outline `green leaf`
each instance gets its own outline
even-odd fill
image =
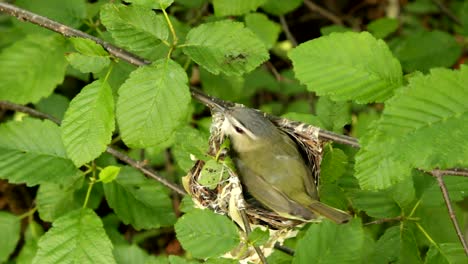
[[[64,41],[55,36],[32,35],[16,42],[7,48],[3,49],[0,55],[0,100],[7,100],[19,104],[34,103],[39,101],[42,97],[46,97],[50,95],[58,84],[62,82],[64,78],[66,66],[66,61],[64,57]]]
[[[399,23],[397,19],[393,18],[382,18],[373,21],[367,25],[367,28],[369,32],[373,34],[376,38],[384,38],[394,32],[398,29]]]
[[[406,227],[396,226],[388,228],[385,232],[379,239],[375,245],[374,250],[371,256],[371,260],[375,263],[421,263],[421,260],[419,256],[418,246],[417,245],[413,233]]]
[[[77,167],[93,160],[102,154],[111,140],[112,133],[115,127],[114,114],[114,104],[111,87],[104,80],[97,80],[92,83],[84,87],[78,95],[72,100],[61,125],[62,137],[68,155],[73,161]]]
[[[172,0],[123,0],[126,2],[131,3],[135,5],[139,5],[150,9],[161,9],[161,5],[163,9],[165,9],[171,5],[174,1]]]
[[[460,243],[443,243],[436,245],[431,245],[427,254],[425,264],[448,264],[465,263],[467,258],[465,253]]]
[[[325,149],[322,161],[320,165],[320,173],[321,171],[320,179],[321,183],[330,183],[335,181],[343,175],[348,167],[348,157],[341,149],[329,147]]]
[[[70,184],[61,184],[49,183],[41,184],[38,190],[36,201],[38,210],[41,220],[51,222],[71,211],[77,209],[81,207],[84,200],[80,200],[76,199],[75,195],[75,191],[83,185],[82,182],[73,182]]]
[[[227,75],[241,75],[254,69],[268,59],[268,53],[261,40],[257,38],[253,32],[244,27],[242,23],[225,20],[216,22],[203,24],[193,29],[188,33],[186,43],[183,47],[183,52],[190,57],[197,63],[212,73],[215,74],[223,73]]]
[[[207,94],[227,100],[231,100],[235,101],[245,96],[246,92],[244,90],[244,76],[229,76],[222,73],[216,75],[211,73],[203,68],[200,68],[200,78],[203,89]]]
[[[228,168],[224,165],[220,163],[213,159],[211,159],[206,162],[201,171],[199,176],[198,181],[201,185],[205,186],[211,189],[215,189],[220,182],[229,178],[229,175]]]
[[[116,245],[113,252],[117,263],[120,264],[136,263],[151,264],[167,264],[169,263],[165,257],[150,255],[144,250],[135,244],[128,245],[127,243],[122,245]]]
[[[283,15],[287,13],[289,13],[299,7],[303,2],[303,0],[291,0],[285,1],[271,0],[267,0],[265,4],[262,7],[262,9],[271,14],[279,16],[279,15]]]
[[[150,55],[161,42],[161,40],[167,40],[169,33],[166,21],[162,15],[157,15],[150,9],[136,5],[127,6],[120,4],[107,4],[102,7],[101,12],[101,20],[116,42],[116,44],[135,52],[140,55],[146,57]]]
[[[106,199],[109,205],[121,220],[126,224],[130,224],[137,229],[146,229],[172,225],[175,221],[175,217],[172,206],[172,202],[169,196],[167,189],[157,182],[148,178],[144,177],[141,173],[134,169],[129,167],[123,167],[115,180],[104,185],[104,190]]]
[[[347,102],[335,102],[326,97],[321,96],[316,104],[316,114],[319,118],[323,126],[322,128],[330,130],[339,133],[343,133],[343,128],[346,124],[350,124],[351,122],[350,104]]]
[[[213,0],[214,12],[216,16],[233,16],[242,15],[256,10],[260,6],[266,2],[266,0],[238,0],[234,1],[230,0]]]
[[[350,28],[339,25],[331,25],[329,26],[325,26],[320,28],[321,35],[324,36],[329,35],[332,33],[336,32],[337,33],[350,32],[354,31]]]
[[[39,249],[33,263],[103,263],[115,263],[112,251],[112,244],[105,232],[100,218],[90,209],[85,208],[73,211],[54,221],[52,227],[39,241]]]
[[[99,180],[100,180],[104,183],[108,183],[114,181],[118,175],[121,169],[120,167],[116,166],[108,166],[99,172]]]
[[[225,216],[220,215],[208,210],[193,210],[180,218],[175,225],[176,235],[183,247],[195,257],[200,258],[216,257],[232,249],[239,244],[240,240],[237,228],[235,224]]]
[[[52,116],[53,116],[59,120],[62,120],[66,110],[68,109],[70,101],[67,97],[64,96],[59,94],[53,93],[48,97],[41,100],[37,103],[35,105],[36,109],[40,111],[48,114]]]
[[[278,39],[281,29],[280,25],[270,20],[269,20],[267,16],[261,13],[252,13],[245,16],[245,20],[246,26],[256,34],[258,38],[262,40],[265,45],[266,49],[271,49]]]
[[[400,63],[394,58],[384,41],[375,39],[371,34],[364,32],[358,33],[352,32],[334,33],[304,43],[292,50],[289,54],[293,64],[296,77],[303,83],[307,85],[308,89],[315,92],[319,95],[328,95],[335,101],[354,100],[359,103],[382,102],[392,96],[394,90],[402,85],[402,73]]]
[[[453,202],[458,202],[463,201],[465,197],[468,197],[468,182],[465,178],[461,177],[444,177],[443,180],[450,195],[450,200]],[[440,205],[444,203],[444,202],[440,187],[436,179],[426,175],[420,175],[416,177],[430,177],[427,181],[431,181],[431,184],[424,191],[421,197],[421,199],[425,205]]]
[[[66,58],[71,65],[78,70],[84,73],[91,72],[96,73],[100,71],[109,66],[110,62],[109,54],[106,52],[102,46],[97,44],[93,41],[88,39],[80,38],[72,38],[70,39],[73,44],[75,48],[79,53],[72,53],[68,54]]]
[[[46,17],[55,21],[60,22],[73,28],[78,28],[82,25],[84,20],[86,17],[86,0],[71,0],[67,1],[59,0],[43,0],[39,1],[21,0],[17,0],[14,4],[29,11],[38,14],[42,15]],[[29,32],[38,32],[38,26],[26,25],[28,23],[17,23],[23,28],[27,28]]]
[[[339,225],[326,220],[318,224],[312,224],[306,232],[304,236],[298,241],[293,260],[293,264],[312,263],[310,262],[326,264],[327,263],[359,263],[361,258],[360,252],[363,250],[364,234],[360,221],[356,219],[347,224]]]
[[[20,237],[20,219],[16,216],[8,212],[0,211],[0,230],[2,230],[2,239],[0,239],[0,262],[5,262],[8,260],[10,255],[15,249]]]
[[[141,67],[134,71],[119,90],[119,96],[117,104],[117,117],[123,140],[127,145],[134,148],[138,148],[158,145],[163,143],[169,139],[174,132],[181,124],[187,114],[190,101],[190,93],[187,85],[188,81],[186,73],[179,64],[171,60],[162,59],[155,62],[152,65]]]
[[[367,189],[384,188],[409,177],[412,168],[419,168],[427,170],[439,168],[466,167],[468,158],[468,139],[465,135],[468,130],[468,89],[466,85],[468,81],[468,67],[463,67],[459,70],[435,69],[427,76],[418,75],[411,78],[407,86],[399,90],[395,97],[388,101],[382,116],[379,121],[375,122],[373,128],[361,141],[362,146],[356,157],[356,175],[362,188]]]
[[[41,236],[43,235],[44,231],[41,225],[34,221],[29,223],[25,232],[25,243],[19,252],[18,256],[15,260],[17,264],[31,264],[37,252],[38,248],[38,242]]]
[[[63,144],[60,135],[60,130],[58,126],[50,121],[46,120],[42,121],[28,118],[20,122],[11,121],[0,125],[0,178],[5,179],[12,183],[25,183],[30,186],[48,182],[60,183],[68,180],[80,173],[71,160],[67,158]]]
[[[393,49],[394,54],[400,61],[404,70],[407,72],[418,71],[416,70],[428,72],[429,69],[437,67],[449,67],[455,64],[455,63],[461,54],[462,50],[461,46],[460,46],[452,35],[441,31],[435,31],[429,32],[421,31],[420,33],[412,34],[405,38],[395,47]]]
[[[269,229],[262,230],[261,228],[255,228],[248,236],[248,242],[256,246],[260,246],[264,244],[268,241],[270,236],[269,231]]]

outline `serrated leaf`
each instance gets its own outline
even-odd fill
[[[38,14],[42,15],[46,17],[55,21],[60,22],[73,28],[79,28],[83,23],[86,16],[86,0],[71,0],[67,1],[59,0],[43,0],[39,1],[21,0],[17,0],[14,4],[29,11]],[[29,32],[37,32],[39,27],[34,25],[34,26],[29,23],[18,23],[21,28],[25,28]]]
[[[224,253],[234,248],[240,241],[237,226],[225,216],[220,215],[208,210],[193,210],[180,218],[175,225],[176,234],[183,247],[195,257],[204,258],[219,256]]]
[[[324,221],[319,224],[312,224],[306,232],[304,236],[298,242],[292,264],[312,263],[359,263],[361,258],[361,252],[363,248],[364,237],[364,233],[359,220],[356,219],[347,224],[341,225],[334,224],[330,221]]]
[[[382,18],[373,21],[367,25],[367,28],[369,32],[373,34],[376,38],[384,38],[394,32],[398,29],[399,23],[397,19],[393,18]]]
[[[319,118],[323,126],[322,128],[330,130],[342,134],[344,125],[351,123],[350,103],[346,102],[335,102],[326,97],[321,96],[316,104],[316,114]]]
[[[411,176],[411,168],[420,168],[430,170],[437,168],[466,167],[468,158],[468,139],[465,134],[468,129],[468,89],[466,85],[468,81],[468,67],[462,67],[462,69],[455,71],[444,69],[435,69],[427,76],[417,75],[410,79],[408,85],[400,90],[387,104],[380,120],[374,123],[374,128],[361,141],[362,146],[356,157],[356,175],[363,189],[384,188]]]
[[[175,221],[175,217],[172,206],[172,202],[165,187],[153,180],[145,178],[143,175],[134,169],[127,167],[123,167],[116,180],[104,185],[104,190],[106,199],[109,205],[121,220],[126,224],[130,224],[137,229],[146,229],[172,225]]]
[[[91,209],[83,208],[69,213],[54,221],[52,227],[39,241],[39,249],[34,259],[33,264],[52,263],[116,263],[112,253],[112,244],[105,232],[100,218]]]
[[[417,245],[413,233],[406,227],[395,226],[388,228],[385,232],[379,239],[375,245],[374,250],[371,256],[371,260],[375,262],[372,263],[421,263],[421,260],[419,256],[418,246]]]
[[[229,178],[229,172],[227,167],[213,159],[209,159],[205,164],[200,172],[200,174],[198,178],[198,182],[202,185],[212,189],[216,188],[217,185],[222,181],[228,178]]]
[[[328,95],[335,101],[347,100],[354,100],[359,103],[378,102],[384,101],[390,97],[395,89],[402,85],[402,72],[400,64],[393,56],[384,41],[375,39],[369,32],[356,33],[351,31],[343,33],[334,33],[304,43],[292,50],[289,54],[293,64],[296,77],[303,83],[307,85],[308,89],[315,92],[319,95]]]
[[[108,166],[99,172],[99,180],[103,181],[101,182],[107,183],[111,182],[116,179],[121,169],[120,167],[116,166]]]
[[[154,146],[167,141],[181,124],[182,120],[186,117],[190,101],[190,93],[187,85],[188,81],[187,75],[180,65],[171,60],[162,59],[155,62],[152,65],[141,67],[133,72],[119,90],[119,96],[117,104],[117,117],[123,140],[129,146],[135,148]]]
[[[268,53],[261,40],[257,38],[253,32],[244,27],[242,23],[225,20],[217,22],[206,23],[194,28],[188,33],[186,43],[183,47],[183,52],[190,57],[197,63],[213,74],[223,73],[229,75],[241,75],[254,69],[263,62],[268,59]]]
[[[248,242],[256,246],[260,246],[266,243],[268,240],[270,236],[269,231],[269,229],[263,230],[260,228],[255,228],[248,236]]]
[[[52,182],[60,183],[68,180],[80,173],[71,160],[67,158],[63,144],[60,135],[60,130],[58,126],[50,121],[46,120],[42,121],[28,118],[20,122],[11,121],[0,125],[0,178],[5,179],[12,183],[25,183],[29,186],[37,185],[41,183]]]
[[[117,263],[120,264],[136,263],[149,264],[167,264],[169,263],[166,258],[161,256],[157,257],[153,255],[148,254],[146,251],[135,244],[119,244],[121,245],[116,245],[113,252]]]
[[[281,29],[280,25],[270,20],[269,20],[267,16],[261,13],[252,13],[245,16],[245,20],[246,26],[256,34],[263,42],[268,49],[272,48],[275,43],[277,42]]]
[[[321,182],[326,183],[334,182],[344,174],[348,166],[348,157],[341,149],[328,147],[330,148],[325,148],[325,152],[324,152],[322,161],[320,165],[320,171],[321,173],[320,178]]]
[[[172,0],[123,0],[126,2],[131,3],[135,5],[139,5],[150,9],[161,9],[161,6],[164,10],[165,9],[171,5],[174,1]]]
[[[114,112],[114,104],[111,87],[104,80],[97,80],[92,83],[84,87],[78,95],[72,100],[61,125],[62,137],[68,155],[73,161],[77,167],[91,161],[101,155],[111,141],[112,133],[115,127]]]
[[[428,32],[422,31],[404,38],[393,50],[394,54],[400,61],[403,68],[406,72],[418,71],[428,71],[432,68],[441,67],[450,67],[455,63],[461,54],[462,48],[451,34],[440,31],[436,31]]]
[[[230,0],[213,0],[214,12],[216,16],[228,16],[232,15],[233,16],[242,15],[256,10],[260,6],[266,2],[266,0],[238,0],[234,1]]]
[[[136,5],[127,6],[120,4],[105,4],[101,10],[101,20],[113,37],[118,45],[122,46],[143,56],[149,56],[151,52],[153,52],[161,40],[167,40],[169,33],[167,24],[162,15],[157,15],[150,9]]]
[[[64,41],[54,36],[31,35],[16,42],[12,45],[2,50],[0,54],[0,100],[6,100],[20,104],[33,103],[38,102],[41,98],[49,96],[58,84],[62,82],[64,78],[66,66],[66,61],[64,57]]]
[[[6,262],[11,254],[15,249],[20,237],[20,219],[16,216],[8,212],[0,211],[0,230],[2,230],[2,239],[0,239],[0,262]]]
[[[108,52],[100,45],[93,41],[93,40],[82,38],[74,37],[69,39],[73,45],[76,50],[80,53],[84,55],[109,56]]]
[[[210,72],[204,68],[200,68],[200,78],[203,89],[207,94],[227,100],[232,100],[234,101],[246,96],[245,95],[246,93],[244,89],[244,77],[235,75],[233,76],[229,76],[222,73],[216,75]]]
[[[74,194],[76,190],[82,186],[82,183],[76,183],[64,185],[52,183],[47,183],[45,184],[41,184],[38,190],[36,199],[37,207],[41,220],[51,222],[71,211],[77,209],[81,207],[83,201],[79,201],[75,198]]]
[[[59,120],[62,120],[66,110],[68,108],[70,101],[68,98],[62,95],[53,93],[48,97],[43,99],[37,103],[35,105],[36,109],[40,111],[48,114],[52,116],[53,116]]]
[[[92,56],[84,55],[77,53],[69,53],[71,54],[67,54],[66,58],[67,60],[71,65],[73,67],[79,71],[83,73],[90,73],[88,72],[96,73],[101,71],[105,68],[109,66],[110,62],[110,59],[106,57],[98,56]]]
[[[461,264],[466,262],[467,257],[462,246],[458,243],[443,243],[436,246],[432,244],[427,253],[425,264],[456,264],[460,263]]]
[[[262,9],[271,14],[279,16],[279,15],[283,15],[287,13],[289,13],[299,7],[303,2],[303,0],[291,0],[285,1],[271,0],[267,0],[265,4],[262,7]]]

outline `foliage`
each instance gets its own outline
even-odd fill
[[[283,243],[296,251],[293,257],[275,249],[268,257],[269,263],[465,263],[466,257],[454,230],[437,181],[426,172],[436,169],[468,168],[468,68],[465,64],[468,32],[468,3],[463,1],[442,1],[448,4],[443,11],[433,1],[419,0],[402,5],[399,15],[393,15],[386,1],[367,1],[371,7],[356,5],[351,1],[314,1],[330,11],[348,15],[338,18],[342,25],[331,25],[327,14],[309,10],[305,1],[247,0],[146,0],[100,1],[17,0],[14,4],[124,48],[125,60],[89,39],[60,36],[40,27],[1,15],[0,23],[0,99],[27,106],[59,119],[59,124],[17,112],[0,110],[0,189],[21,188],[24,197],[17,197],[6,191],[0,198],[5,207],[0,213],[0,262],[37,263],[238,263],[224,257],[242,258],[252,246],[266,246],[275,233],[257,226],[248,236],[228,217],[209,210],[200,210],[189,197],[179,197],[159,182],[145,177],[140,170],[126,166],[105,151],[110,146],[139,161],[137,168],[147,165],[157,170],[164,179],[182,186],[183,178],[197,159],[207,161],[199,182],[213,189],[226,177],[224,167],[207,155],[210,119],[205,108],[191,100],[189,86],[197,86],[206,93],[341,134],[348,134],[359,138],[360,150],[334,143],[324,145],[319,188],[322,202],[353,213],[350,223],[338,225],[326,220],[297,228],[298,234]],[[445,175],[444,179],[460,226],[467,227],[468,179]],[[300,43],[296,48],[283,22]],[[27,228],[21,229],[21,219],[27,220]],[[129,58],[128,51],[142,59]],[[388,10],[388,17],[376,10]]]

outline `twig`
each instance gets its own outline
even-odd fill
[[[60,124],[60,120],[50,115],[22,105],[16,104],[6,101],[0,101],[0,108],[8,110],[12,110],[28,114],[32,116],[37,117],[41,119],[47,119],[57,124]]]
[[[330,140],[334,142],[344,144],[349,145],[355,148],[360,148],[360,146],[358,140],[355,138],[343,135],[337,134],[333,132],[321,129],[320,129],[319,133],[319,137]]]
[[[170,181],[160,176],[153,170],[145,166],[140,162],[134,160],[128,156],[111,147],[108,147],[106,151],[108,153],[122,161],[139,170],[145,174],[146,175],[156,180],[167,187],[179,194],[182,195],[186,195],[187,193],[181,187]]]
[[[296,47],[298,45],[297,41],[290,31],[289,28],[289,27],[283,15],[281,15],[279,16],[280,20],[280,23],[286,36],[288,40],[292,43],[293,47]]]
[[[458,17],[451,12],[451,10],[444,5],[440,1],[436,0],[432,0],[432,1],[439,9],[442,13],[443,13],[454,22],[459,25],[462,26],[462,23]]]
[[[370,225],[386,223],[387,222],[401,221],[405,218],[403,216],[399,216],[397,217],[389,218],[385,218],[377,219],[377,220],[365,223],[363,224],[366,225]]]
[[[447,175],[456,176],[468,177],[468,170],[466,169],[454,168],[452,169],[442,170],[438,170],[443,176]]]
[[[322,16],[328,19],[334,23],[335,24],[339,25],[343,25],[341,18],[340,18],[329,11],[325,9],[320,6],[309,0],[304,0],[304,4],[313,12],[317,12],[318,13]]]
[[[289,255],[293,256],[295,254],[294,250],[290,248],[280,244],[279,242],[276,242],[274,246],[275,248],[276,249],[277,249]]]
[[[249,220],[245,211],[245,209],[240,209],[239,212],[241,216],[243,222],[244,228],[245,226],[245,231],[247,235],[248,236],[251,232],[252,231],[250,225]],[[267,264],[267,261],[263,253],[259,247],[255,245],[252,245],[260,259],[263,264]]]
[[[459,225],[454,211],[450,202],[450,199],[448,191],[446,186],[443,180],[443,175],[442,171],[436,169],[431,172],[431,173],[437,180],[440,188],[451,220],[454,226],[457,235],[462,245],[466,255],[468,256],[468,246],[465,240],[462,232]]]

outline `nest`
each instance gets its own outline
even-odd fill
[[[223,166],[223,169],[228,173],[228,177],[216,183],[215,186],[207,186],[200,183],[199,178],[206,162],[202,160],[197,160],[195,164],[185,179],[184,187],[199,207],[209,209],[221,214],[227,215],[235,221],[243,228],[242,222],[238,211],[244,209],[250,224],[266,226],[271,229],[278,230],[294,227],[305,222],[297,219],[291,219],[281,216],[258,203],[255,199],[242,192],[242,186],[238,176],[233,168],[229,166]],[[319,128],[277,117],[265,115],[268,118],[280,129],[288,134],[296,142],[311,170],[316,186],[318,185],[323,142],[320,141],[318,136]],[[222,163],[228,156],[227,151],[222,151],[221,147],[225,139],[221,131],[221,126],[224,120],[224,116],[220,113],[215,111],[213,113],[213,120],[210,131],[209,148],[207,154],[211,156],[218,156],[218,160]],[[236,106],[243,107],[241,104]]]

